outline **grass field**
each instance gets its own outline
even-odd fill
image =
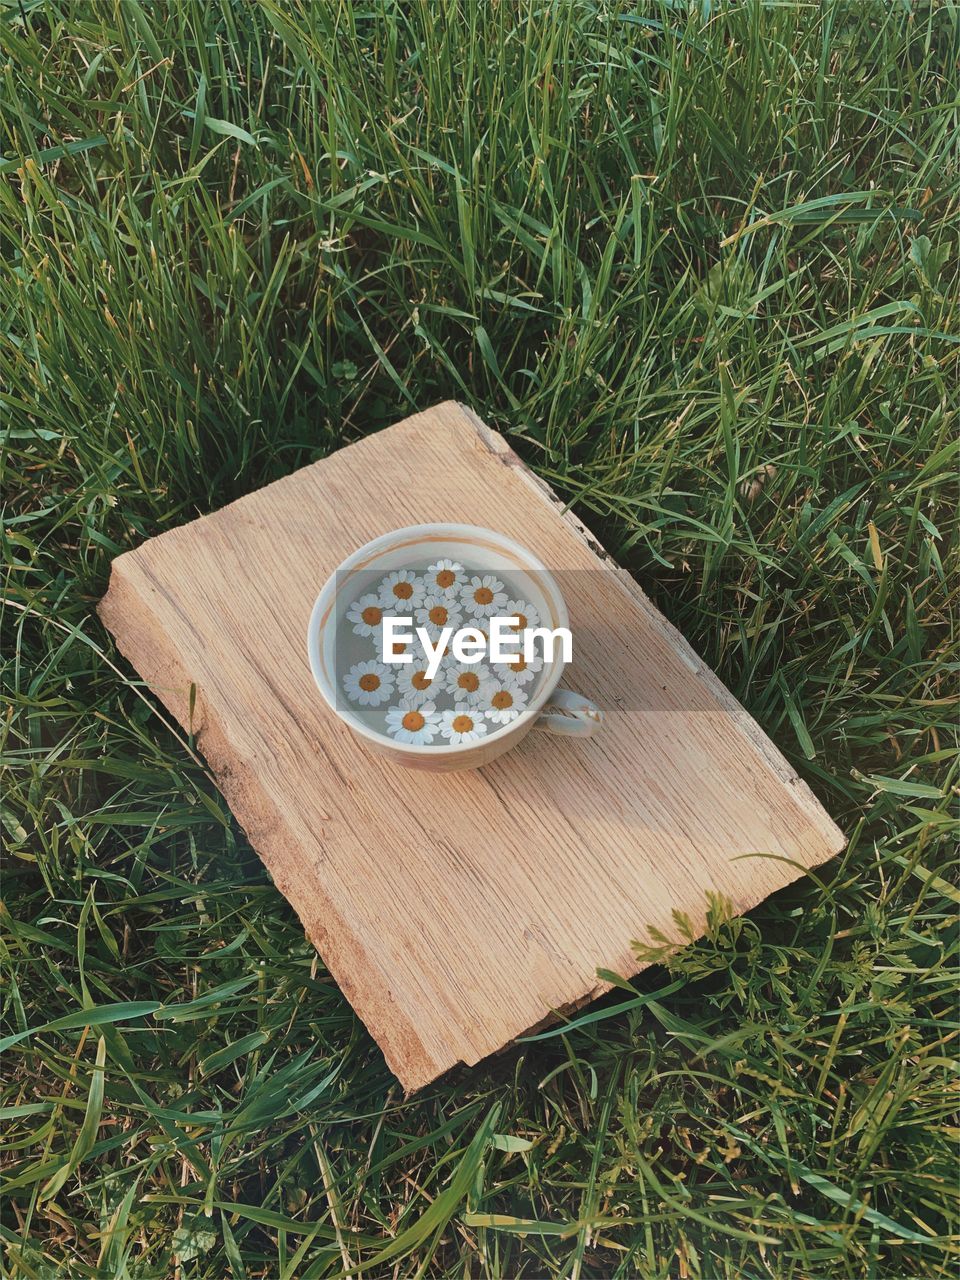
[[[960,17],[947,3],[588,3],[215,0],[1,0],[0,389],[4,427],[4,721],[2,1247],[6,1277],[588,1277],[819,1278],[954,1276],[957,1268],[957,983],[955,546],[960,258]],[[570,502],[775,739],[850,837],[846,853],[751,913],[672,956],[640,937],[658,964],[569,1027],[406,1101],[194,756],[119,659],[93,613],[114,555],[433,402],[467,400]]]

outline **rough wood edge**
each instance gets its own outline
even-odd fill
[[[831,818],[806,782],[801,778],[762,728],[713,671],[699,656],[682,634],[656,607],[633,577],[616,562],[582,521],[561,501],[550,487],[527,466],[502,435],[492,429],[467,406],[459,402],[448,402],[456,405],[485,448],[505,465],[511,467],[536,495],[551,506],[584,544],[613,574],[620,587],[643,612],[648,622],[661,633],[691,672],[705,683],[770,768],[790,787],[797,802],[808,814],[825,839],[829,852],[824,855],[823,862],[841,851],[847,843],[845,836]]]
[[[302,859],[282,813],[240,755],[231,749],[222,724],[207,704],[202,688],[197,687],[192,722],[196,746],[209,764],[217,786],[278,889],[293,907],[309,940],[355,1012],[383,1052],[388,1066],[409,1094],[421,1089],[449,1068],[435,1062],[420,1039],[405,1025],[403,1029],[369,1014],[377,1009],[379,993],[389,984],[359,944],[344,917],[318,885],[309,903],[291,894],[285,867]],[[121,654],[133,665],[153,693],[183,727],[190,725],[189,691],[192,683],[174,649],[167,642],[146,593],[130,577],[130,569],[139,569],[130,552],[114,560],[107,590],[96,610]],[[320,926],[324,916],[336,922],[336,931]]]

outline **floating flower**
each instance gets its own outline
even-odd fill
[[[426,702],[416,707],[406,702],[402,702],[397,706],[391,706],[386,713],[386,731],[399,742],[421,745],[430,744],[440,729],[440,717],[433,702]]]
[[[445,673],[445,687],[448,692],[452,693],[457,701],[472,705],[479,701],[482,687],[491,677],[489,669],[482,663],[474,664],[450,665]]]
[[[499,674],[506,673],[517,685],[523,685],[533,680],[543,667],[543,657],[535,654],[528,662],[521,651],[504,663],[495,664]]]
[[[507,595],[502,582],[494,575],[472,576],[468,584],[461,588],[461,603],[464,610],[474,618],[487,618],[495,614],[502,614],[502,607],[507,601]]]
[[[457,597],[445,597],[441,595],[428,594],[424,597],[422,605],[415,611],[416,626],[425,628],[431,639],[435,642],[445,627],[452,627],[455,631],[461,626],[463,615]]]
[[[476,705],[477,709],[482,711],[486,719],[497,724],[506,724],[518,718],[526,708],[529,696],[514,680],[512,676],[505,678],[493,678],[483,684]]]
[[[536,607],[529,603],[519,599],[508,602],[502,611],[501,616],[505,618],[514,617],[518,618],[518,626],[509,629],[522,632],[530,628],[538,627],[540,623],[540,616]]]
[[[397,687],[402,699],[410,705],[415,707],[433,699],[443,689],[445,672],[443,666],[433,680],[427,677],[425,663],[414,662],[399,667],[396,679]]]
[[[352,604],[347,613],[347,618],[353,625],[353,631],[357,634],[363,636],[371,636],[380,631],[383,614],[383,610],[378,594],[368,593]]]
[[[474,630],[476,630],[482,639],[484,647],[484,654],[489,654],[490,642],[489,625],[485,623],[485,619],[475,619],[472,624]]]
[[[425,576],[425,586],[427,591],[431,593],[448,593],[456,595],[466,580],[466,574],[463,565],[451,559],[441,559],[430,565]]]
[[[442,713],[440,721],[440,732],[442,737],[449,740],[450,745],[458,745],[476,742],[486,735],[488,726],[476,709],[463,702],[458,702],[453,709],[448,709]]]
[[[343,679],[343,685],[349,699],[364,706],[377,706],[391,698],[394,688],[394,673],[378,660],[368,660],[352,666],[349,672]]]
[[[387,662],[401,654],[408,653],[414,653],[415,643],[397,640],[393,641],[388,655],[383,626],[377,628],[373,638],[378,658],[382,661]],[[392,666],[393,671],[400,670],[399,666]]]
[[[422,604],[425,592],[423,580],[417,574],[404,570],[398,570],[387,575],[381,582],[378,589],[378,594],[382,605],[400,616],[412,616],[414,610]]]

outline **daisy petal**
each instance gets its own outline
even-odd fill
[[[443,712],[440,721],[440,734],[451,745],[464,745],[477,742],[487,734],[487,724],[474,708],[464,703],[457,703],[454,707]]]
[[[378,706],[392,698],[394,687],[394,676],[392,671],[382,663],[376,660],[369,660],[353,665],[343,680],[343,686],[348,698],[362,706]]]
[[[493,678],[484,684],[477,706],[488,720],[499,725],[507,724],[519,718],[527,708],[528,696],[524,689],[511,679],[501,679]]]

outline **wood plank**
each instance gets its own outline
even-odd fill
[[[630,976],[640,968],[630,944],[653,927],[675,938],[674,909],[703,926],[708,890],[723,893],[742,912],[799,875],[797,867],[814,867],[843,848],[843,836],[773,744],[644,594],[499,437],[462,406],[448,401],[118,557],[99,611],[120,649],[179,722],[192,729],[233,811],[346,995],[407,1089],[419,1088],[458,1063],[474,1064],[559,1010],[569,1010],[605,990],[598,967]],[[437,775],[406,770],[375,757],[327,708],[313,684],[305,653],[306,626],[314,598],[328,575],[361,543],[397,527],[428,521],[455,521],[491,526],[527,546],[561,576],[574,634],[574,662],[562,682],[600,703],[608,717],[603,733],[588,742],[532,733],[513,751],[478,772]],[[744,853],[772,853],[776,858],[736,858]]]

